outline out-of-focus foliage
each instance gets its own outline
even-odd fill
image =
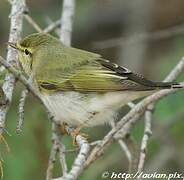
[[[149,42],[140,62],[136,62],[132,59],[124,60],[121,55],[122,47],[118,46],[111,48],[97,48],[92,45],[96,41],[125,37],[125,30],[128,25],[129,18],[131,11],[129,11],[129,1],[115,0],[77,0],[77,4],[73,36],[73,46],[102,54],[106,58],[111,59],[127,67],[144,75],[153,80],[162,80],[177,63],[184,54],[184,35],[178,35],[165,39]],[[10,147],[11,151],[7,153],[3,144],[1,150],[3,160],[4,176],[6,180],[13,180],[11,179],[21,180],[44,179],[46,171],[51,143],[51,125],[43,108],[37,100],[31,96],[26,100],[25,117],[25,123],[22,135],[17,135],[15,132],[18,116],[17,114],[20,92],[23,87],[18,83],[14,93],[12,106],[8,114],[6,130],[12,135],[5,134],[6,139]],[[178,172],[183,170],[184,164],[184,157],[183,155],[184,145],[183,141],[184,135],[183,131],[184,127],[184,111],[183,107],[184,92],[182,91],[165,98],[156,107],[154,116],[153,135],[149,143],[148,156],[146,166],[146,171],[153,171],[158,168],[159,172]],[[162,1],[156,0],[152,12],[150,22],[149,32],[153,32],[180,24],[184,23],[184,1],[180,0],[172,1],[173,0]],[[86,179],[90,180],[95,179],[101,179],[102,172],[107,170],[111,171],[122,172],[127,169],[127,160],[118,144],[115,143],[108,149],[102,157],[86,170],[80,177],[81,180]],[[57,20],[61,14],[62,1],[43,0],[39,1],[33,0],[28,0],[27,3],[29,8],[30,14],[39,25],[43,28],[51,21]],[[5,43],[8,39],[9,29],[9,19],[10,5],[4,0],[0,1],[0,54],[6,56],[6,47]],[[100,139],[107,133],[109,129],[108,125],[85,129],[91,140]],[[139,143],[143,134],[143,123],[141,120],[133,130],[133,136]],[[23,36],[36,31],[25,21],[24,21]],[[158,157],[165,152],[170,156],[162,163],[164,164],[159,163]],[[72,149],[71,141],[71,137],[64,137],[64,141],[68,149]],[[142,16],[136,26],[138,28],[143,25],[146,14],[142,13]],[[71,166],[75,153],[70,153],[67,157],[67,161]],[[57,176],[61,172],[56,162],[55,175]],[[184,80],[183,74],[177,79],[180,81]],[[134,66],[131,68],[132,64],[139,64],[139,69]],[[173,122],[168,127],[164,125],[173,120]],[[142,12],[147,8],[143,6]],[[138,0],[135,2],[137,7]],[[127,112],[127,106],[124,111]]]

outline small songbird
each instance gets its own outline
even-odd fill
[[[33,33],[15,44],[9,43],[10,46],[18,50],[18,54],[21,67],[28,76],[32,78],[33,84],[38,91],[43,102],[59,123],[66,123],[75,127],[95,126],[116,119],[121,108],[130,101],[149,95],[161,89],[179,88],[180,84],[171,82],[167,83],[163,82],[153,82],[139,75],[132,72],[126,68],[110,62],[109,60],[104,59],[101,55],[63,45],[58,39],[48,34],[40,33]]]

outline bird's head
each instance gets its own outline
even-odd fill
[[[48,51],[49,47],[53,47],[57,45],[58,43],[62,43],[59,40],[48,34],[42,33],[36,33],[29,35],[16,43],[7,42],[9,43],[7,44],[18,51],[18,55],[20,63],[20,64],[23,69],[28,75],[31,74],[32,70],[32,66],[34,62],[39,60],[39,58],[35,58],[35,54],[39,54],[39,56],[46,55]]]

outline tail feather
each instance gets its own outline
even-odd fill
[[[172,88],[184,88],[184,83],[173,83],[171,87]]]
[[[167,89],[172,88],[184,88],[184,84],[183,83],[179,83],[167,82],[160,82],[156,83],[156,86],[162,88],[166,89],[165,88]]]

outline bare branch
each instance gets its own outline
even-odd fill
[[[60,39],[65,45],[70,46],[71,44],[71,36],[73,23],[73,19],[75,10],[75,0],[64,0],[63,5],[63,9],[61,19],[61,23],[62,25],[60,35]]]
[[[12,5],[10,17],[11,18],[10,23],[10,27],[9,42],[17,42],[17,41],[20,37],[20,35],[22,31],[23,15],[25,7],[25,3],[24,0],[14,0],[13,2],[12,0]],[[14,89],[15,79],[13,75],[8,73],[5,78],[4,82],[3,87],[2,87],[7,100],[8,100],[9,103],[6,104],[6,106],[0,107],[0,133],[1,135],[5,126],[6,114],[9,108],[10,102],[11,104],[13,89]],[[8,47],[7,58],[7,62],[15,66],[16,65],[17,65],[18,58],[16,50],[12,49],[13,48]]]

